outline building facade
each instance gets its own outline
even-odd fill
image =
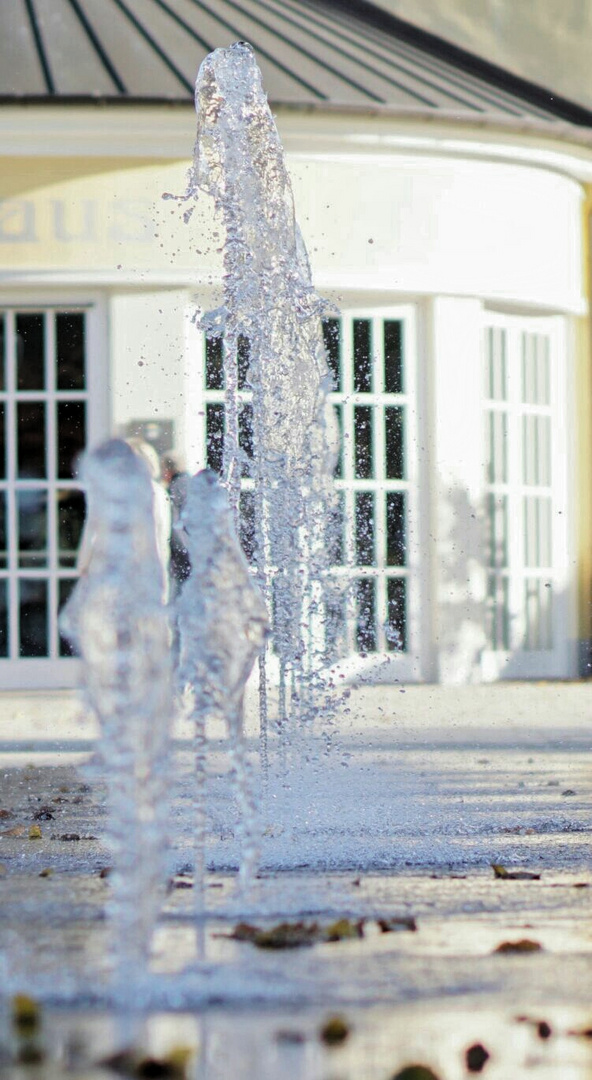
[[[248,3],[239,23],[223,0],[207,18],[188,1],[147,6],[141,20],[130,2],[119,39],[102,6],[86,0],[76,12],[56,4],[54,21],[31,26],[29,4],[8,28],[29,51],[11,85],[0,87],[0,420],[0,678],[2,687],[73,685],[78,667],[58,633],[57,614],[76,580],[76,553],[84,518],[84,498],[77,481],[77,461],[84,448],[111,434],[144,434],[160,452],[177,451],[191,470],[218,463],[225,399],[214,348],[196,328],[195,313],[216,306],[221,290],[223,229],[205,197],[186,225],[181,204],[162,195],[185,193],[195,124],[188,86],[206,49],[248,36],[259,54],[294,184],[297,215],[310,255],[316,287],[340,312],[324,324],[343,446],[335,482],[342,508],[343,535],[334,570],[352,582],[348,625],[348,670],[371,679],[457,682],[512,678],[572,678],[588,669],[592,532],[590,510],[589,185],[592,180],[592,117],[546,100],[543,92],[451,54],[428,36],[409,35],[335,2],[309,5]],[[69,40],[76,60],[60,68],[60,46]],[[248,390],[244,390],[243,447],[249,446]],[[248,519],[249,477],[245,477],[244,508]]]

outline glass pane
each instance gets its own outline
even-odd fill
[[[386,393],[399,394],[404,392],[403,373],[403,325],[401,321],[385,320],[384,325],[384,387]]]
[[[77,475],[79,458],[84,449],[86,442],[86,403],[82,401],[57,402],[57,476],[62,479],[71,479]]]
[[[0,569],[6,569],[8,565],[8,526],[7,503],[7,493],[4,491],[0,491]]]
[[[407,626],[406,581],[402,579],[390,578],[387,581],[387,623],[385,627],[385,633],[388,651],[399,652],[407,650]]]
[[[5,405],[2,401],[0,404],[0,479],[6,479],[6,456],[5,433]]]
[[[405,494],[401,492],[387,492],[386,497],[387,563],[388,566],[404,566],[406,562],[406,541]]]
[[[374,543],[374,525],[375,521],[374,508],[374,492],[355,492],[355,561],[358,566],[375,566]]]
[[[48,611],[47,596],[48,584],[46,580],[40,579],[20,579],[19,585],[20,603],[20,657],[44,657],[48,655]]]
[[[5,579],[0,579],[0,657],[7,657],[9,654],[9,639],[8,635],[9,629],[8,606],[8,581]]]
[[[17,491],[17,527],[18,561],[20,567],[40,567],[47,566],[48,559],[47,526],[47,492],[39,489],[22,491]]]
[[[344,540],[345,526],[345,493],[342,491],[336,493],[335,500],[332,506],[330,517],[328,524],[328,533],[326,544],[330,561],[332,565],[343,565],[345,562],[345,544]]]
[[[337,391],[342,391],[341,370],[341,321],[338,319],[325,319],[322,324],[324,343],[327,362],[331,373],[333,377],[333,389]]]
[[[237,357],[238,387],[240,391],[248,388],[248,376],[250,357],[250,343],[248,338],[243,335],[239,335],[237,343]]]
[[[488,584],[488,594],[486,610],[486,629],[488,644],[492,650],[507,651],[510,647],[509,579],[506,577],[490,574]]]
[[[486,396],[493,400],[507,401],[507,375],[506,352],[506,331],[501,328],[491,327],[487,329],[486,342]]]
[[[76,490],[62,490],[57,490],[57,530],[58,564],[62,567],[76,567],[77,554],[85,521],[86,508],[83,492]]]
[[[253,444],[253,410],[251,404],[245,404],[240,408],[239,415],[239,446],[242,453],[241,464],[241,475],[249,478],[252,474]]]
[[[45,414],[45,404],[38,402],[18,402],[17,407],[17,449],[18,477],[22,479],[35,479],[47,477],[46,452]]]
[[[373,441],[372,434],[372,408],[367,406],[354,406],[354,445],[355,479],[368,479],[372,478],[373,455],[372,450]]]
[[[239,506],[239,533],[240,541],[247,559],[252,563],[255,563],[256,540],[255,527],[255,497],[253,492],[241,492]]]
[[[508,441],[507,437],[508,427],[508,417],[506,412],[490,411],[487,415],[488,447],[488,479],[490,483],[507,483],[507,461]]]
[[[224,405],[220,404],[208,403],[206,407],[206,458],[208,467],[221,474],[223,469],[224,427]]]
[[[551,421],[549,416],[533,415],[525,415],[522,419],[523,443],[523,480],[525,484],[537,486],[549,486],[551,479]]]
[[[334,473],[335,478],[340,479],[343,477],[343,411],[341,405],[334,405],[334,412],[336,420],[338,432],[338,450]]]
[[[205,385],[207,390],[221,390],[224,386],[223,353],[223,340],[222,336],[205,338]]]
[[[526,578],[524,584],[524,627],[523,648],[529,651],[547,650],[553,648],[552,617],[552,608],[553,598],[551,584],[539,578],[535,579]]]
[[[500,496],[490,493],[488,497],[488,518],[487,522],[488,558],[489,567],[506,567],[508,563],[508,501],[507,496]]]
[[[5,316],[0,312],[0,391],[4,391],[6,387],[6,380],[5,371],[6,367],[5,352],[5,343],[6,339],[5,326]]]
[[[387,479],[404,479],[405,473],[404,430],[404,408],[400,406],[385,407],[385,435],[386,451],[385,474]]]
[[[58,580],[58,615],[67,602],[77,582],[77,578],[63,578]],[[59,653],[60,657],[78,656],[78,654],[74,646],[68,641],[60,635],[59,640]]]
[[[16,319],[17,381],[17,390],[41,390],[45,388],[45,322],[43,314],[17,314]]]
[[[59,313],[55,315],[56,329],[56,386],[58,390],[84,390],[86,382],[85,361],[85,317],[83,313]]]
[[[363,653],[376,651],[375,583],[375,579],[371,578],[357,580],[356,586],[357,613],[356,628],[356,647],[358,652]]]
[[[372,324],[370,320],[364,319],[353,319],[353,359],[354,381],[354,391],[360,393],[372,392]]]

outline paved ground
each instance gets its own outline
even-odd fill
[[[592,689],[589,684],[512,685],[457,690],[426,687],[356,690],[341,712],[329,755],[320,737],[294,751],[288,776],[271,784],[262,805],[264,831],[261,876],[246,901],[237,896],[234,868],[237,862],[236,818],[224,746],[213,730],[210,770],[208,914],[205,953],[198,957],[190,887],[172,888],[165,900],[155,942],[149,1020],[140,1041],[155,1054],[182,1043],[194,1050],[190,1075],[202,1080],[388,1080],[410,1062],[430,1066],[439,1080],[467,1078],[466,1051],[481,1042],[490,1055],[481,1072],[491,1080],[591,1080],[592,1039],[573,1033],[592,1028],[592,872],[590,840],[592,777],[589,765]],[[42,1043],[47,1057],[36,1076],[107,1077],[90,1065],[114,1046],[114,1017],[106,1005],[104,983],[109,932],[102,915],[110,884],[99,872],[111,859],[103,844],[105,787],[79,770],[93,748],[94,728],[79,719],[70,694],[9,696],[0,702],[0,951],[5,990],[26,990],[45,1004]],[[365,920],[363,938],[271,953],[222,937],[242,917],[264,927],[296,918],[326,926],[338,917]],[[179,728],[172,878],[185,887],[191,876],[178,874],[191,858],[191,753]],[[344,1017],[351,1031],[342,1046],[327,1047],[318,1032],[333,1013]],[[382,933],[376,919],[413,917],[418,929]],[[500,944],[527,939],[540,948],[524,953],[495,953]],[[496,879],[490,863],[540,876],[528,879]],[[18,1044],[0,1006],[0,1043]],[[43,806],[53,815],[37,821],[43,836],[30,841],[29,830]],[[3,1077],[32,1076],[32,1070],[5,1066]]]

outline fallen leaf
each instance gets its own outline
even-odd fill
[[[50,820],[54,820],[54,815],[51,811],[49,807],[42,807],[33,814],[33,818],[35,821]]]
[[[377,919],[377,923],[383,933],[394,932],[404,930],[413,931],[417,931],[417,925],[414,917],[399,917],[395,918]]]
[[[521,954],[538,952],[543,950],[542,946],[537,942],[527,939],[522,939],[514,942],[508,941],[502,943],[494,950],[494,954]]]
[[[506,880],[540,880],[541,875],[536,873],[525,871],[508,871],[502,864],[491,864],[495,878]]]
[[[541,1039],[545,1040],[549,1038],[552,1034],[552,1029],[550,1025],[545,1021],[539,1021],[536,1025],[538,1035]]]
[[[568,1031],[567,1035],[573,1036],[580,1037],[588,1039],[592,1039],[592,1026],[580,1029],[572,1030]]]
[[[319,931],[321,935],[320,939],[329,942],[333,942],[350,939],[356,939],[363,938],[364,934],[364,920],[354,921],[344,918],[332,923],[323,930]]]
[[[392,1076],[390,1080],[439,1080],[438,1076],[428,1067],[421,1065],[411,1065],[404,1068]]]
[[[102,867],[99,873],[99,878],[104,879],[108,878],[112,872],[112,867]]]
[[[42,833],[41,828],[37,825],[31,825],[29,829],[28,836],[29,840],[37,840],[42,838]]]
[[[342,1044],[346,1041],[350,1034],[350,1026],[342,1017],[336,1016],[327,1020],[321,1028],[319,1034],[320,1040],[328,1046],[334,1047]]]
[[[575,796],[576,794],[575,790],[570,789],[566,789],[561,793],[562,797]]]
[[[61,841],[69,842],[76,841],[80,841],[81,838],[79,834],[75,833],[67,833],[61,835],[57,838]]]
[[[42,878],[48,878],[52,876],[54,871],[50,868],[44,868],[39,874],[38,876]]]
[[[11,1007],[12,1021],[15,1028],[22,1034],[31,1035],[39,1026],[41,1015],[41,1011],[37,1002],[29,996],[24,994],[17,994],[12,998]]]
[[[123,1051],[100,1061],[99,1065],[123,1076],[159,1080],[185,1080],[187,1064],[191,1055],[183,1049],[182,1057],[177,1057],[175,1051],[164,1059],[158,1059],[150,1057],[143,1057],[135,1051]]]
[[[490,1057],[489,1053],[482,1044],[478,1043],[470,1047],[466,1052],[466,1060],[467,1070],[472,1073],[478,1073],[482,1071]]]
[[[10,819],[14,817],[14,812],[3,809],[0,809],[0,820]]]
[[[13,837],[18,837],[23,836],[26,832],[26,826],[18,825],[8,830],[3,831],[1,835],[8,838]]]

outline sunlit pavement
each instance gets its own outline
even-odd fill
[[[466,1051],[479,1042],[489,1054],[481,1074],[499,1080],[529,1076],[554,1080],[591,1080],[592,1039],[578,1033],[592,1028],[592,775],[589,762],[592,707],[591,685],[553,683],[455,689],[430,687],[367,688],[353,693],[334,727],[329,754],[321,730],[292,751],[287,776],[271,781],[262,808],[262,873],[245,902],[237,897],[234,867],[238,859],[224,745],[212,731],[206,958],[197,961],[191,887],[168,892],[155,942],[150,1021],[142,1037],[145,1050],[160,1055],[175,1044],[193,1048],[192,1075],[202,1080],[292,1077],[296,1080],[390,1080],[405,1064],[422,1063],[441,1080],[469,1077]],[[71,694],[5,696],[0,706],[0,870],[0,945],[10,958],[3,985],[28,991],[45,1003],[42,1044],[46,1057],[36,1076],[112,1076],[89,1066],[112,1046],[112,1020],[101,999],[108,939],[102,912],[110,884],[99,872],[110,860],[101,844],[105,790],[76,769],[93,751],[94,728]],[[265,926],[297,917],[323,925],[341,917],[365,920],[363,938],[270,953],[224,937],[241,916]],[[191,877],[179,873],[191,859],[191,755],[179,728],[172,878],[189,886]],[[350,1032],[342,1044],[329,1048],[318,1035],[323,1022],[334,1013],[345,1018]],[[418,929],[381,933],[377,918],[414,918]],[[491,863],[539,876],[516,880],[495,878]],[[540,947],[526,952],[495,953],[499,945],[523,940]],[[41,839],[28,839],[40,807],[49,807],[53,817],[39,820]],[[31,1070],[5,1066],[2,1077],[32,1076]]]

